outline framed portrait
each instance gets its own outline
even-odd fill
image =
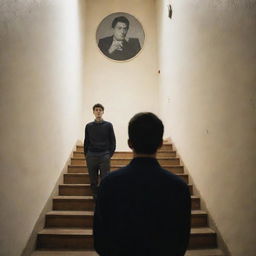
[[[143,47],[145,38],[145,34],[142,26],[140,22],[133,16],[127,13],[117,12],[118,13],[113,13],[107,16],[102,20],[98,26],[96,34],[96,40],[99,50],[107,57],[113,60],[118,61],[125,61],[129,60],[133,58],[139,54]]]

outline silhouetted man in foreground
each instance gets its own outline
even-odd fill
[[[152,113],[139,113],[130,120],[128,129],[129,133],[129,138],[128,142],[129,146],[134,152],[134,158],[127,166],[109,174],[102,180],[99,190],[96,206],[94,220],[94,245],[97,252],[102,256],[183,256],[187,248],[190,234],[191,203],[189,190],[187,184],[177,176],[162,168],[156,159],[156,150],[162,146],[163,125],[160,119]]]

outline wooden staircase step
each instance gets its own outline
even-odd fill
[[[48,228],[92,228],[93,222],[93,218],[94,212],[92,211],[51,211],[46,214],[46,220],[45,227]],[[206,227],[207,225],[207,213],[203,211],[194,210],[191,214],[191,226],[194,227]]]
[[[92,196],[57,196],[53,198],[53,210],[59,210],[78,211],[90,211],[94,210],[95,204]],[[197,196],[193,196],[192,194],[191,198],[192,210],[199,210],[200,208],[200,198]]]
[[[208,215],[205,211],[201,210],[192,210],[191,215],[192,216],[191,221],[191,227],[206,227],[208,224]]]
[[[64,184],[90,184],[90,178],[88,173],[65,173],[64,176]]]
[[[89,195],[87,196],[92,196],[92,191],[90,185],[91,184],[60,184],[59,187],[59,195],[68,196],[84,196]]]
[[[157,159],[160,165],[179,165],[180,163],[180,159],[177,157],[167,157],[163,158],[159,158]],[[111,165],[126,165],[130,163],[131,159],[111,159]],[[72,157],[71,160],[71,165],[82,165],[86,166],[86,162],[85,159]]]
[[[34,251],[31,256],[99,256],[96,252],[96,251],[88,250],[72,251],[68,250],[62,251],[64,250],[58,251],[48,251],[50,250],[45,251],[37,250],[38,251]]]
[[[93,249],[93,240],[92,229],[77,229],[71,228],[73,229],[64,228],[66,229],[50,228],[46,228],[38,233],[38,238],[37,249],[56,249],[60,250],[67,249],[73,250],[72,249],[78,250],[85,249]],[[216,237],[216,233],[212,229],[208,228],[192,228],[191,231],[190,236],[189,249],[205,248],[215,248],[217,244]]]
[[[48,228],[92,228],[94,212],[92,211],[51,211],[46,214],[46,220],[45,227]]]
[[[133,152],[125,151],[118,151],[120,152],[115,152],[113,156],[112,155],[112,159],[121,159],[119,158],[126,159],[132,159],[133,157]],[[176,157],[176,151],[171,150],[171,151],[166,150],[157,153],[157,158],[160,157]],[[73,153],[73,157],[76,158],[86,159],[85,158],[84,152],[74,151]]]
[[[158,151],[174,150],[173,149],[173,145],[170,143],[164,143],[160,149]],[[83,145],[77,145],[76,147],[76,151],[83,152],[84,150],[84,149]]]
[[[53,198],[53,210],[58,210],[77,211],[90,211],[94,210],[95,204],[95,203],[92,196],[57,196]]]
[[[89,195],[87,196],[92,196],[92,192],[90,186],[90,184],[60,184],[59,187],[59,195],[68,196],[84,196]],[[193,193],[193,186],[192,184],[188,184],[191,196]]]
[[[86,166],[84,165],[69,165],[68,168],[68,173],[88,173],[88,170]],[[163,168],[170,171],[175,174],[182,173],[184,172],[184,166],[180,165],[161,165],[162,167]],[[111,165],[111,170],[113,171],[118,169],[122,167],[124,167],[124,165]]]
[[[56,249],[58,250],[73,249],[77,250],[82,249],[92,249],[93,247],[93,241],[92,230],[90,229],[44,229],[38,233],[38,236],[37,249]]]
[[[213,229],[206,227],[202,227],[204,228],[191,228],[191,234],[189,244],[189,249],[199,249],[216,248],[217,246],[217,241],[216,232],[212,230]]]
[[[95,252],[97,251],[86,250],[88,251],[37,251],[33,252],[31,256],[97,256],[99,255]],[[224,256],[223,252],[221,250],[215,249],[204,249],[200,250],[188,250],[185,255],[186,256]]]
[[[186,256],[224,256],[224,255],[222,251],[218,249],[203,249],[199,250],[188,250],[185,255]],[[93,254],[91,255],[93,256]]]
[[[90,184],[90,178],[88,173],[65,173],[64,176],[64,183],[67,184]],[[187,184],[189,181],[188,174],[186,174],[182,173],[184,174],[175,174],[184,180]]]

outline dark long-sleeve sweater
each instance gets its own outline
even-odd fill
[[[85,154],[89,153],[91,154],[110,153],[110,156],[112,156],[115,150],[116,146],[116,141],[114,132],[113,127],[111,123],[103,120],[103,121],[98,122],[94,121],[87,124],[85,128],[84,150]]]

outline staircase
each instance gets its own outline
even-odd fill
[[[68,172],[64,174],[64,184],[59,185],[59,195],[53,198],[53,209],[46,214],[45,223],[45,228],[38,233],[36,249],[31,256],[52,256],[56,255],[67,256],[95,256],[99,255],[93,249],[93,241],[92,230],[94,203],[90,187],[89,176],[88,174],[83,151],[83,146],[78,146],[71,159],[71,163],[68,167]],[[189,179],[188,175],[184,173],[184,169],[171,144],[164,144],[157,154],[157,158],[162,167],[181,177],[188,184],[191,194],[192,205],[191,234],[189,245],[189,249],[186,253],[186,256],[225,256],[217,247],[217,241],[215,231],[208,227],[207,212],[201,210],[199,197],[193,194],[193,185],[189,183]],[[111,160],[111,170],[113,171],[129,163],[132,158],[132,152],[116,152]]]

